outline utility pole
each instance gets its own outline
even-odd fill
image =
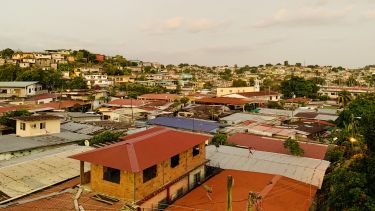
[[[232,193],[233,179],[231,175],[230,174],[227,178],[227,209],[225,210],[229,211],[232,211]]]

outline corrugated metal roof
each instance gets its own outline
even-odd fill
[[[7,195],[12,199],[20,197],[42,189],[74,177],[78,176],[80,171],[79,166],[75,161],[66,157],[71,155],[91,149],[87,147],[82,147],[76,146],[75,149],[48,156],[0,168],[0,183],[1,191]],[[89,165],[86,165],[84,169],[89,170]]]
[[[176,128],[195,131],[206,132],[214,132],[219,128],[220,124],[216,122],[212,121],[201,120],[190,118],[170,117],[157,117],[157,118],[149,120],[148,123],[151,124]]]
[[[38,83],[38,81],[1,81],[0,83],[0,87],[7,87],[11,88],[12,87],[23,88],[30,85]]]
[[[228,141],[236,144],[242,146],[255,148],[253,149],[257,151],[262,151],[278,153],[285,154],[290,154],[283,146],[284,141],[277,139],[258,136],[250,134],[237,133],[229,137]],[[306,157],[318,159],[324,159],[328,147],[327,145],[310,143],[299,142],[300,147],[305,151],[303,157]]]
[[[206,158],[210,160],[210,165],[219,165],[220,168],[247,171],[281,175],[299,181],[316,186],[320,188],[322,184],[326,170],[330,163],[328,161],[310,158],[299,157],[288,155],[270,152],[254,151],[251,156],[248,149],[225,146],[221,146],[217,149],[215,146],[211,145],[206,147]]]
[[[269,122],[275,120],[277,120],[277,118],[272,116],[268,116],[252,114],[244,113],[235,113],[233,114],[220,119],[221,120],[225,121],[230,122],[238,123],[250,120],[251,121],[264,123]]]
[[[187,132],[178,131],[161,127],[155,127],[150,129],[123,137],[124,141],[87,152],[71,156],[71,158],[118,169],[131,172],[138,172],[142,170],[166,160],[175,155],[185,151],[195,146],[208,140],[209,136]]]

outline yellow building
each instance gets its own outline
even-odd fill
[[[81,161],[81,184],[89,183],[90,189],[93,191],[117,198],[122,199],[146,209],[159,209],[180,197],[190,190],[203,182],[205,175],[205,143],[210,137],[205,135],[179,131],[161,127],[155,127],[144,131],[123,137],[124,142],[122,142],[72,156],[71,158],[76,159]],[[91,162],[91,171],[87,177],[83,170],[84,162]],[[86,180],[90,177],[90,181]]]
[[[259,90],[256,86],[253,86],[249,87],[227,87],[217,88],[216,92],[216,96],[219,97],[230,94],[240,93],[253,92],[258,92]]]
[[[37,116],[24,116],[15,118],[16,120],[16,135],[22,137],[27,137],[44,135],[56,133],[60,133],[60,118],[56,116],[48,115],[39,115]]]

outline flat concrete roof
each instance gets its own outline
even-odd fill
[[[91,139],[91,136],[83,134],[74,133],[72,132],[66,131],[60,133],[44,135],[40,136],[28,137],[19,137],[14,134],[8,135],[4,135],[0,136],[0,153],[10,152],[14,152],[19,151],[32,149],[69,143],[81,140]]]

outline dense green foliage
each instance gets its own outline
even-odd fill
[[[372,94],[366,94],[358,96],[355,100],[350,103],[340,114],[339,117],[336,122],[340,127],[344,127],[344,125],[348,125],[352,120],[353,117],[360,118],[361,118],[367,113],[370,111],[375,109],[375,93],[370,93]]]
[[[23,116],[29,116],[32,114],[29,111],[25,110],[14,110],[16,111],[11,111],[7,112],[2,116],[0,118],[0,124],[3,125],[7,126],[11,128],[12,128],[13,132],[17,131],[16,130],[16,121],[12,118]]]
[[[340,115],[338,122],[341,129],[337,134],[337,139],[335,142],[338,146],[331,149],[327,152],[326,159],[331,160],[331,165],[327,172],[322,189],[319,194],[318,207],[321,210],[375,210],[375,123],[375,93],[360,96],[349,104]]]
[[[90,139],[90,145],[94,145],[95,144],[108,142],[112,141],[116,141],[124,134],[121,132],[116,132],[106,131],[100,134],[96,135]]]
[[[227,138],[228,138],[226,134],[217,133],[217,135],[216,133],[212,139],[211,144],[216,145],[226,145],[227,143]]]
[[[299,144],[296,140],[289,138],[286,140],[285,140],[283,144],[285,149],[287,149],[292,155],[299,156],[303,156],[304,152],[305,151],[301,148],[300,148]]]
[[[75,77],[75,78],[68,82],[68,88],[73,89],[87,89],[87,84],[85,80],[81,77]]]
[[[131,98],[135,98],[140,95],[151,93],[166,93],[167,91],[167,89],[163,87],[159,86],[152,86],[152,87],[134,83],[123,83],[125,84],[121,84],[118,88],[120,91],[124,91],[128,92],[128,97]]]
[[[233,75],[232,76],[232,71],[229,69],[225,69],[225,71],[220,73],[219,74],[221,79],[226,80],[228,81],[232,79]]]
[[[247,85],[246,81],[239,79],[235,80],[233,80],[232,85],[232,87],[246,87]]]
[[[281,91],[284,96],[284,98],[292,98],[294,94],[297,97],[302,97],[317,98],[318,94],[316,93],[319,91],[319,87],[313,81],[305,80],[306,79],[300,77],[292,76],[290,79],[282,81],[281,84]]]

